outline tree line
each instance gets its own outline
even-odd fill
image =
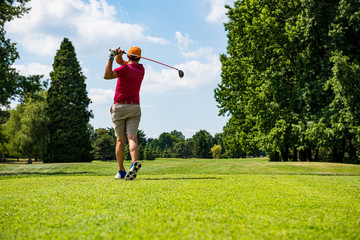
[[[221,134],[216,134],[214,138],[210,133],[205,130],[201,130],[195,133],[191,138],[185,139],[185,136],[180,132],[176,130],[169,132],[164,132],[157,138],[146,138],[144,131],[139,130],[137,134],[139,150],[139,160],[153,160],[156,158],[221,158],[225,156],[225,152],[223,147]],[[100,128],[93,131],[91,140],[93,148],[93,154],[95,159],[104,160],[111,160],[116,158],[114,150],[116,141],[115,133],[113,128]],[[129,160],[131,159],[128,147],[128,143],[126,143],[125,150],[125,159]]]
[[[74,46],[69,39],[64,38],[54,58],[53,69],[50,74],[50,81],[42,81],[43,76],[37,75],[26,77],[21,75],[11,66],[19,56],[15,46],[10,40],[5,38],[4,22],[11,20],[15,17],[20,17],[29,11],[25,6],[26,1],[18,1],[17,5],[5,1],[0,4],[1,9],[8,9],[0,16],[1,36],[0,52],[3,60],[0,67],[1,81],[0,87],[1,95],[1,107],[0,144],[1,160],[4,161],[6,156],[21,158],[27,157],[30,164],[33,159],[40,159],[46,162],[89,162],[96,158],[102,160],[115,159],[115,146],[116,140],[113,128],[102,128],[94,130],[89,121],[93,116],[89,108],[90,100],[87,93],[84,74],[77,58]],[[157,157],[170,157],[185,158],[196,157],[201,158],[222,157],[224,153],[220,134],[213,137],[206,130],[200,130],[191,139],[186,139],[182,133],[175,130],[169,133],[164,132],[156,139],[147,139],[144,132],[138,130],[139,159],[153,160]],[[20,103],[15,109],[7,109],[7,107],[16,97]],[[128,147],[126,147],[126,158],[130,159]]]
[[[236,0],[233,7],[227,6],[228,23],[224,23],[228,38],[227,53],[220,56],[222,67],[221,82],[215,90],[215,97],[220,109],[220,114],[227,114],[231,117],[224,128],[223,139],[225,146],[234,146],[228,150],[251,152],[257,149],[265,150],[272,161],[328,161],[348,163],[360,163],[360,8],[360,0]]]
[[[53,65],[53,70],[50,74],[50,87],[46,89],[47,83],[44,86],[40,84],[42,76],[32,76],[29,80],[37,80],[30,84],[38,86],[24,92],[24,98],[16,108],[5,112],[4,122],[1,126],[1,133],[0,150],[2,154],[2,160],[8,155],[15,157],[28,157],[30,164],[33,158],[37,159],[40,158],[45,162],[87,162],[92,161],[91,131],[89,123],[92,113],[88,108],[90,101],[86,90],[85,77],[82,72],[79,62],[76,57],[75,49],[69,39],[64,38],[59,49],[56,54]]]
[[[233,7],[226,6],[229,21],[225,23],[228,39],[227,53],[220,56],[222,67],[221,82],[215,90],[215,96],[221,115],[229,114],[230,118],[222,132],[213,137],[206,130],[201,130],[188,140],[181,133],[175,130],[169,133],[165,132],[155,139],[147,138],[143,130],[138,132],[140,159],[153,159],[157,157],[209,158],[258,156],[267,154],[272,161],[328,161],[350,163],[360,163],[360,54],[360,2],[356,0],[290,0],[236,0]],[[11,65],[20,57],[15,44],[5,37],[4,23],[16,17],[20,17],[30,10],[25,7],[26,0],[18,0],[16,5],[11,1],[0,2],[0,137],[0,150],[3,159],[6,155],[41,159],[45,162],[57,162],[90,161],[95,158],[104,160],[114,158],[115,138],[112,128],[93,129],[89,123],[92,113],[89,109],[90,100],[87,94],[84,76],[71,41],[65,37],[55,56],[49,84],[39,75],[25,77],[20,75]],[[15,109],[9,110],[10,101],[16,98],[21,102]]]
[[[6,154],[18,157],[27,155],[30,164],[32,158],[40,158],[45,162],[86,162],[92,160],[89,124],[92,113],[88,108],[90,103],[85,82],[86,78],[83,73],[72,43],[69,39],[64,38],[55,56],[53,64],[53,70],[50,74],[50,85],[47,90],[48,82],[42,80],[43,76],[37,75],[27,77],[23,76],[12,67],[14,61],[20,57],[15,44],[5,37],[5,23],[30,11],[25,5],[29,0],[18,0],[14,1],[0,1],[0,8],[0,106],[0,143],[1,161],[5,158]],[[17,99],[20,103],[15,109],[9,110],[10,101]]]

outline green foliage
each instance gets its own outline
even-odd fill
[[[139,145],[145,146],[147,142],[146,137],[146,133],[145,135],[144,131],[139,129],[137,133],[138,146]]]
[[[220,58],[222,65],[222,81],[215,90],[215,96],[220,108],[220,114],[227,114],[232,117],[224,128],[224,147],[229,156],[243,152],[247,154],[261,148],[276,159],[285,161],[298,159],[298,151],[300,160],[318,160],[326,156],[318,156],[319,152],[333,152],[333,161],[342,161],[359,162],[359,147],[358,130],[360,116],[359,112],[360,106],[357,100],[360,96],[359,45],[360,2],[355,0],[306,1],[264,0],[237,0],[232,8],[227,5],[229,21],[225,25],[225,29],[228,33],[228,41],[227,54],[222,54]]]
[[[144,160],[145,159],[144,156],[145,147],[141,144],[139,144],[138,147],[138,160]]]
[[[165,132],[161,134],[160,135],[158,139],[149,139],[147,143],[148,148],[152,150],[152,155],[153,153],[155,157],[160,157],[169,158],[177,156],[180,157],[187,157],[187,153],[186,152],[184,156],[184,152],[182,150],[182,144],[178,143],[182,143],[186,140],[184,136],[181,132],[174,130],[169,133]]]
[[[178,142],[174,144],[173,151],[173,157],[178,158],[189,158],[193,156],[194,154],[194,141],[190,139],[189,140],[183,141]]]
[[[153,150],[152,150],[147,144],[144,151],[144,159],[147,160],[155,160],[155,155]]]
[[[30,0],[17,0],[15,5],[14,1],[10,1],[6,0],[0,2],[0,105],[5,106],[9,104],[11,99],[13,99],[18,93],[22,92],[21,89],[25,79],[29,85],[32,81],[29,81],[25,78],[19,75],[14,68],[11,67],[15,61],[15,60],[19,58],[19,55],[16,49],[16,43],[11,43],[10,39],[5,38],[5,31],[4,27],[5,23],[10,21],[15,18],[19,18],[29,11],[29,8],[25,8],[25,3]],[[4,110],[0,109],[1,113]]]
[[[211,149],[212,156],[213,158],[218,159],[222,158],[221,154],[222,150],[222,149],[221,145],[214,145]]]
[[[43,127],[47,125],[47,118],[45,114],[46,103],[44,98],[39,95],[36,100],[30,99],[25,103],[21,105],[18,105],[16,109],[10,111],[10,117],[4,127],[4,131],[6,136],[7,142],[5,145],[8,154],[12,156],[21,157],[27,156],[30,161],[32,157],[38,158],[38,157],[42,158],[44,154],[47,137],[47,128]]]
[[[65,37],[59,49],[56,54],[53,65],[53,70],[50,74],[51,80],[47,101],[48,106],[47,111],[47,115],[49,119],[48,130],[49,128],[49,141],[47,147],[47,154],[44,162],[86,162],[92,160],[91,152],[90,133],[88,130],[88,124],[92,114],[88,108],[90,101],[87,95],[85,77],[82,72],[81,67],[76,57],[75,49],[70,41]]]
[[[205,130],[200,130],[199,132],[195,133],[194,137],[193,135],[194,145],[194,151],[195,157],[200,158],[210,158],[211,156],[211,148],[213,145],[213,138],[210,133],[209,133]]]
[[[0,124],[5,123],[8,117],[8,113],[3,109],[8,107],[10,101],[15,99],[16,97],[20,97],[20,101],[24,103],[26,98],[30,97],[34,98],[33,94],[41,90],[41,86],[40,82],[41,76],[35,76],[25,77],[20,75],[12,66],[16,59],[20,57],[16,47],[16,43],[12,43],[11,40],[6,38],[5,33],[5,23],[22,16],[30,10],[30,9],[24,6],[29,0],[7,0],[3,1],[0,1]],[[4,134],[2,131],[3,126],[0,126],[0,144],[4,150],[5,138]],[[3,150],[0,151],[4,154]]]
[[[113,137],[106,131],[98,135],[93,145],[93,150],[94,156],[96,159],[107,160],[111,160],[115,158],[114,154],[115,150],[115,143]]]
[[[174,143],[175,141],[176,143],[176,140],[172,134],[165,132],[161,134],[160,133],[159,140],[159,147],[164,150],[164,149],[168,148],[172,148]]]
[[[25,6],[26,3],[30,1],[31,0],[6,0],[0,2],[0,25],[3,27],[5,23],[10,21],[14,19],[15,18],[19,18],[21,17],[31,9]]]
[[[21,139],[20,139],[18,134],[17,133],[21,127],[21,114],[22,116],[24,105],[20,105],[16,107],[18,108],[9,111],[11,116],[7,122],[4,126],[4,131],[6,138],[6,142],[4,151],[8,153],[11,153],[11,155],[17,157],[21,157],[23,153],[21,151],[19,148],[19,144],[21,143]]]

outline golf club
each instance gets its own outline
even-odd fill
[[[180,78],[183,78],[184,74],[184,72],[183,71],[176,68],[160,62],[156,61],[152,59],[141,56],[140,56],[133,54],[128,54],[134,56],[135,57],[139,57],[144,59],[147,60],[160,64],[173,69],[177,70]],[[113,51],[116,49],[109,49],[109,51]],[[127,54],[129,53],[126,53],[124,50],[124,54]]]

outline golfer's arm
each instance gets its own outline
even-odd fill
[[[123,60],[122,55],[120,54],[116,55],[115,58],[116,62],[120,65],[124,65],[130,63],[127,61]]]
[[[112,70],[113,61],[109,59],[108,58],[105,68],[104,75],[104,79],[112,79],[117,78],[117,74],[116,72]]]

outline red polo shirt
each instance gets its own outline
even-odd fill
[[[142,64],[131,63],[123,65],[113,70],[117,73],[118,79],[115,92],[114,102],[126,101],[140,104],[140,99],[139,95],[140,89],[145,72],[144,68]]]

